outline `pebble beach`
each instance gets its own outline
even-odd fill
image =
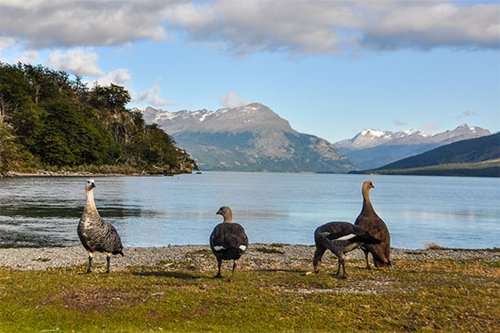
[[[216,270],[216,261],[208,246],[202,245],[193,245],[189,246],[175,246],[140,248],[124,248],[124,257],[114,256],[111,261],[111,271],[125,270],[132,267],[144,266],[146,267],[161,266],[167,269],[186,269],[207,272]],[[85,266],[87,262],[87,252],[80,246],[72,247],[40,248],[0,248],[0,266],[16,270],[42,270],[78,266]],[[279,244],[251,244],[246,253],[240,260],[238,269],[247,270],[302,270],[307,271],[312,269],[311,262],[315,246]],[[438,260],[442,259],[459,260],[479,259],[498,262],[500,258],[500,249],[475,249],[471,250],[461,249],[429,249],[421,250],[399,249],[392,249],[391,260],[395,266],[401,260]],[[97,253],[94,261],[97,271],[103,271],[106,262],[105,255]],[[364,256],[362,250],[355,250],[347,254],[347,260],[363,260]],[[336,265],[337,259],[330,253],[326,252],[323,263],[327,267]]]

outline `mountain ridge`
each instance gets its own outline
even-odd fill
[[[252,103],[244,106],[233,108],[222,108],[215,111],[210,111],[205,109],[193,111],[183,110],[172,112],[164,110],[159,110],[149,107],[142,111],[144,118],[147,122],[153,122],[164,126],[168,129],[168,133],[175,136],[179,133],[184,132],[243,132],[251,130],[259,132],[271,129],[279,129],[284,132],[288,132],[297,134],[298,132],[292,129],[288,121],[282,118],[265,105],[258,103]]]
[[[214,111],[205,110],[172,112],[150,108],[141,111],[146,122],[156,124],[174,137],[177,143],[188,151],[194,158],[201,169],[208,170],[241,171],[273,171],[296,172],[323,172],[344,173],[355,169],[351,163],[327,140],[308,134],[301,133],[293,129],[287,120],[282,118],[268,107],[259,103],[252,103],[247,105],[235,108],[225,108]]]
[[[491,132],[480,127],[472,127],[466,124],[462,124],[454,129],[432,135],[416,130],[411,130],[396,132],[366,129],[358,133],[352,138],[339,141],[333,144],[343,154],[358,168],[362,170],[370,169],[374,169],[410,156],[413,156],[446,144],[467,139],[489,135]]]
[[[368,170],[356,173],[397,174],[426,175],[465,176],[496,177],[500,177],[500,132],[494,134],[477,138],[462,140],[441,146],[418,155],[409,157],[389,164],[376,169]]]

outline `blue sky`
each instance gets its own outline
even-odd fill
[[[86,82],[113,83],[125,86],[132,94],[133,100],[129,107],[155,107],[171,111],[207,109],[212,110],[255,102],[263,103],[290,122],[295,129],[322,137],[332,142],[351,137],[365,127],[393,131],[416,129],[432,134],[454,128],[463,123],[486,128],[493,132],[500,131],[500,4],[496,1],[409,1],[389,0],[367,1],[257,0],[236,1],[232,0],[197,1],[179,0],[78,1],[56,0],[34,1],[0,0],[0,61],[10,63],[23,62],[42,65],[80,75]]]

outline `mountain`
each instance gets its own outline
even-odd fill
[[[401,160],[373,170],[366,171],[363,173],[396,174],[414,174],[437,175],[472,176],[500,177],[500,132],[492,135],[471,139],[459,141],[439,147],[424,153],[410,157]]]
[[[147,108],[141,111],[146,122],[156,124],[174,137],[179,146],[189,151],[201,169],[206,170],[257,171],[310,172],[325,172],[344,173],[354,169],[353,165],[329,142],[316,136],[300,133],[293,129],[287,120],[282,118],[265,105],[254,103],[245,106],[234,108],[225,108],[214,111],[205,110],[172,112],[151,108]]]
[[[488,130],[478,127],[469,127],[466,123],[452,130],[449,130],[439,134],[431,135],[415,130],[397,132],[383,131],[371,129],[364,130],[356,135],[351,139],[344,140],[334,143],[335,147],[343,154],[359,169],[374,169],[398,160],[425,152],[446,144],[462,140],[485,136],[492,134]]]

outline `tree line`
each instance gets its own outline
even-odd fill
[[[177,147],[173,138],[167,134],[155,124],[151,125],[146,124],[140,112],[127,109],[126,105],[130,102],[131,96],[125,88],[117,85],[102,86],[97,84],[90,88],[77,76],[73,78],[66,72],[53,70],[46,67],[19,63],[14,65],[0,62],[0,174],[10,171],[22,171],[40,169],[60,170],[66,168],[84,171],[92,166],[105,167],[115,170],[120,166],[132,172],[163,173],[189,172],[195,163],[187,153]]]

